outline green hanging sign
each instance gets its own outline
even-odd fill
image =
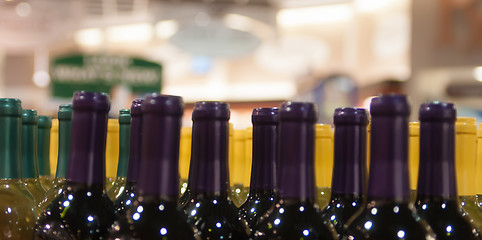
[[[128,87],[132,93],[160,92],[162,81],[162,66],[157,63],[137,58],[133,58],[125,56],[105,55],[83,55],[77,54],[61,57],[53,60],[50,70],[50,74],[52,82],[52,93],[53,97],[68,98],[72,97],[73,92],[83,90],[110,93],[114,87],[122,85]]]

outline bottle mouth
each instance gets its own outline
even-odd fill
[[[411,109],[407,96],[399,94],[385,94],[379,96],[372,99],[370,106],[370,114],[373,116],[404,116],[408,117],[410,115]]]
[[[119,123],[122,124],[130,124],[131,122],[131,118],[130,109],[121,109],[119,113]]]
[[[272,107],[274,108],[254,108],[252,114],[252,122],[253,124],[262,123],[268,123],[277,124],[279,119],[278,118],[278,110],[280,110],[276,107]]]
[[[142,104],[144,100],[145,99],[134,99],[131,106],[130,113],[131,116],[137,116],[142,115],[142,109],[141,111]]]
[[[141,105],[142,114],[151,113],[155,113],[164,115],[168,116],[172,116],[179,117],[183,115],[184,109],[184,105],[182,97],[178,96],[168,95],[164,95],[157,93],[154,93],[147,95]],[[131,107],[131,114],[134,110]]]
[[[369,121],[368,112],[366,109],[362,108],[337,108],[334,112],[334,116],[333,120],[335,125],[340,124],[346,124],[367,125]]]
[[[282,121],[304,121],[314,123],[317,121],[317,108],[315,104],[311,102],[297,102],[287,101],[282,104],[279,111],[279,119]]]
[[[49,116],[45,116],[43,115],[38,117],[38,127],[41,128],[46,128],[50,129],[52,126],[52,118]]]
[[[38,118],[37,112],[36,110],[30,109],[24,109],[22,113],[22,123],[25,124],[38,124],[39,116]]]
[[[21,100],[13,98],[0,98],[0,116],[17,116],[17,117],[22,115],[22,111]]]
[[[436,102],[425,103],[420,106],[419,113],[419,120],[422,121],[443,121],[454,122],[456,119],[457,114],[455,106],[451,103],[441,102],[436,101]]]
[[[59,120],[71,120],[72,118],[72,105],[70,104],[64,104],[59,106],[58,117]]]
[[[467,117],[457,117],[456,120],[455,125],[456,123],[456,133],[463,133],[472,134],[476,134],[477,130],[476,120],[475,118]]]
[[[108,112],[110,109],[110,98],[107,93],[95,92],[91,92],[79,91],[74,93],[72,106],[74,110],[84,110],[100,112]]]
[[[193,111],[192,115],[192,119],[193,121],[205,119],[206,120],[222,120],[226,121],[229,120],[230,116],[230,107],[228,103],[216,101],[202,101],[200,102],[196,102]]]

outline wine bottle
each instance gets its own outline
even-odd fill
[[[455,130],[456,110],[453,104],[441,102],[434,102],[422,104],[419,111],[420,129],[420,163],[417,196],[415,206],[419,215],[429,223],[432,229],[440,240],[459,239],[482,239],[479,232],[474,225],[471,224],[472,219],[467,216],[462,215],[463,210],[457,198],[457,193],[455,173]]]
[[[249,231],[246,221],[237,214],[237,209],[229,198],[228,152],[228,134],[229,127],[228,122],[230,115],[229,104],[221,102],[196,102],[192,114],[193,125],[192,134],[192,151],[191,169],[194,163],[196,174],[189,175],[189,182],[192,184],[190,197],[186,202],[183,208],[188,217],[188,222],[198,230],[202,239],[248,239]]]
[[[50,172],[50,136],[52,124],[52,119],[48,116],[39,116],[38,127],[38,154],[39,176],[40,182],[43,188],[47,191],[52,187],[53,182],[53,178]]]
[[[325,124],[316,124],[315,145],[315,169],[316,191],[316,202],[319,207],[322,208],[326,206],[330,200],[331,192],[331,186],[333,165],[334,137],[333,128],[332,130],[331,125]]]
[[[235,129],[233,135],[233,159],[231,162],[234,164],[229,168],[229,173],[232,174],[233,183],[231,187],[231,199],[236,207],[240,207],[244,203],[243,198],[244,185],[243,185],[245,169],[246,155],[245,157],[246,151],[246,134],[244,129]]]
[[[191,154],[191,138],[192,128],[190,127],[182,127],[181,130],[180,151],[179,156],[179,161],[180,183],[180,192],[181,196],[186,191],[188,183],[189,169],[189,165]]]
[[[477,204],[479,208],[479,211],[482,211],[482,124],[481,122],[478,126],[477,133],[477,138],[476,142],[477,146],[476,155],[476,186],[477,200]]]
[[[107,192],[112,188],[115,182],[116,178],[116,174],[119,157],[119,148],[118,150],[119,144],[119,124],[117,119],[108,119],[107,131],[106,146],[106,179],[105,183]]]
[[[59,133],[59,122],[58,118],[53,118],[52,121],[52,125],[50,135],[50,148],[49,152],[50,160],[50,169],[51,173],[54,178],[54,182],[56,173],[58,153],[59,149],[58,150],[59,141],[58,137]]]
[[[22,178],[25,185],[27,189],[32,195],[34,200],[34,204],[37,205],[44,199],[45,195],[45,191],[41,185],[39,178],[38,161],[38,118],[37,111],[30,109],[24,109],[22,113],[22,146],[21,144],[22,151]],[[40,211],[36,212],[40,215]],[[39,210],[37,207],[36,210]]]
[[[344,226],[351,217],[362,207],[366,204],[367,167],[366,166],[366,144],[367,134],[366,127],[368,123],[368,114],[366,109],[360,108],[335,108],[333,122],[335,127],[334,146],[334,157],[333,178],[331,190],[331,197],[329,203],[322,211],[322,215],[323,219],[332,223],[339,234],[341,234]]]
[[[119,197],[121,192],[125,189],[127,174],[129,156],[130,146],[130,128],[131,118],[129,109],[121,109],[119,113],[119,120],[118,118],[119,126],[119,156],[117,170],[117,176],[113,186],[109,189],[108,194],[109,198],[113,201],[118,197]]]
[[[71,104],[64,104],[59,106],[58,117],[58,149],[56,170],[56,174],[51,188],[46,192],[45,197],[39,205],[39,209],[42,210],[46,208],[61,192],[63,185],[64,185],[68,167],[70,148],[71,131],[72,123],[71,124],[72,116],[72,108]]]
[[[253,127],[251,126],[245,129],[245,156],[243,165],[244,169],[243,174],[243,179],[242,183],[243,183],[242,193],[240,196],[241,202],[244,203],[247,199],[249,195],[250,187],[251,171],[252,167],[252,163],[253,141]]]
[[[369,171],[370,167],[370,158],[371,160],[370,154],[371,144],[370,146],[371,142],[371,123],[370,121],[367,127],[367,158],[366,157],[367,163],[367,168]]]
[[[118,193],[114,201],[114,206],[117,214],[123,216],[126,212],[128,208],[132,203],[135,198],[136,194],[136,186],[138,179],[140,175],[139,168],[139,163],[141,154],[142,140],[142,112],[141,107],[144,99],[135,99],[132,103],[130,113],[131,111],[131,125],[129,145],[130,145],[128,166],[126,183],[124,189]]]
[[[409,122],[409,161],[408,159],[409,165],[410,191],[410,198],[412,202],[415,202],[417,195],[417,182],[419,171],[419,152],[420,138],[419,134],[420,130],[420,122]]]
[[[464,214],[468,214],[475,222],[479,230],[482,229],[482,213],[479,208],[477,202],[475,185],[476,181],[474,181],[476,176],[476,129],[477,127],[475,118],[463,117],[458,117],[456,120],[456,124],[455,128],[456,134],[455,147],[456,145],[455,156],[455,164],[457,183],[457,189],[459,196],[459,200],[464,210]]]
[[[286,102],[281,105],[279,112],[279,177],[278,182],[279,198],[274,205],[265,215],[260,218],[259,223],[253,236],[253,239],[306,239],[338,239],[332,224],[323,220],[320,213],[319,209],[315,204],[314,153],[315,135],[315,123],[317,119],[317,114],[316,107],[313,103],[303,102]]]
[[[21,181],[21,171],[20,167],[21,157],[21,144],[22,112],[21,101],[17,99],[0,98],[0,103],[0,140],[0,224],[1,228],[0,235],[1,239],[33,239],[36,216],[34,212],[34,203],[30,196],[25,195],[26,188]]]
[[[179,193],[178,167],[181,120],[183,113],[183,102],[181,97],[161,95],[155,93],[147,96],[142,104],[142,146],[140,162],[140,173],[137,186],[138,194],[133,204],[128,210],[126,216],[127,220],[111,229],[110,239],[196,239],[194,229],[188,224],[186,215],[176,207]]]
[[[109,229],[115,219],[114,206],[105,192],[105,149],[107,129],[107,114],[110,108],[110,97],[104,93],[79,91],[73,94],[73,110],[71,140],[68,169],[65,183],[58,197],[47,206],[38,220],[35,229],[35,239],[102,239],[106,237]]]
[[[371,160],[369,174],[369,181],[367,195],[367,205],[347,222],[347,226],[342,239],[369,239],[373,240],[404,239],[408,240],[413,239],[435,239],[435,236],[427,223],[418,216],[413,205],[410,201],[408,165],[408,118],[410,114],[410,106],[405,95],[387,94],[373,98],[370,105],[371,120],[370,153]]]
[[[275,194],[276,180],[276,168],[278,164],[278,108],[254,108],[252,115],[253,132],[252,155],[252,165],[249,196],[243,205],[239,209],[239,214],[247,221],[251,231],[254,231],[260,217],[269,210],[277,198]]]
[[[192,140],[190,140],[191,144],[190,157],[190,161],[189,165],[188,174],[187,186],[184,192],[181,196],[178,204],[181,209],[183,209],[189,202],[192,197],[193,193],[192,189],[194,185],[192,181],[197,178],[197,174],[199,173],[199,169],[197,165],[197,162],[193,161],[192,154]],[[192,127],[191,129],[191,139],[192,137]]]

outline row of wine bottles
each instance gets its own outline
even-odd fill
[[[221,102],[197,102],[192,113],[193,127],[182,135],[181,118],[184,112],[182,98],[154,93],[133,101],[130,110],[121,110],[119,118],[119,161],[116,180],[106,193],[105,163],[108,115],[110,107],[110,97],[104,93],[76,92],[71,105],[60,105],[58,116],[58,159],[55,179],[39,176],[40,159],[47,157],[45,144],[51,123],[50,118],[39,118],[34,110],[23,110],[19,99],[0,99],[0,212],[1,239],[345,239],[481,239],[478,224],[482,224],[482,213],[475,189],[477,129],[474,119],[457,118],[454,104],[435,102],[420,105],[418,124],[409,125],[410,105],[404,95],[381,95],[373,99],[370,107],[371,125],[368,110],[359,108],[339,108],[334,111],[334,131],[327,125],[316,125],[316,105],[308,102],[285,102],[278,108],[255,108],[252,115],[251,141],[238,137],[229,124],[230,110],[228,104]],[[240,184],[230,189],[230,172],[238,172],[247,163],[236,159],[236,143],[252,147],[249,189]],[[316,189],[315,156],[333,157],[332,167],[321,167],[332,176],[331,186]],[[190,136],[189,172],[184,192],[180,195],[179,160],[183,155],[183,136]],[[409,158],[418,169],[416,189],[410,185]],[[318,202],[322,193],[331,196],[326,204]],[[418,148],[419,156],[408,157]],[[249,192],[243,200],[243,191]]]

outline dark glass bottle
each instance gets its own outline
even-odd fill
[[[142,125],[144,130],[142,134],[142,148],[139,169],[142,174],[139,175],[137,186],[137,196],[125,215],[125,219],[121,219],[111,230],[110,239],[173,239],[177,240],[188,239],[195,239],[195,233],[192,227],[187,222],[187,216],[176,206],[179,194],[179,184],[178,167],[181,120],[183,113],[183,102],[181,97],[162,95],[154,93],[147,96],[142,105]]]
[[[141,108],[143,99],[136,99],[132,102],[131,109],[131,122],[130,143],[129,160],[128,164],[126,184],[124,189],[120,192],[114,201],[114,205],[117,214],[123,216],[126,212],[128,208],[133,202],[135,198],[136,194],[136,185],[140,174],[139,171],[139,165],[141,153],[142,131],[142,112]]]
[[[37,111],[30,109],[24,109],[22,113],[22,163],[21,167],[22,173],[22,178],[25,185],[28,190],[32,195],[36,206],[44,199],[45,195],[45,191],[41,185],[39,178],[38,161],[38,118]],[[36,212],[40,215],[40,210]]]
[[[36,216],[34,212],[34,204],[30,195],[21,181],[21,171],[20,167],[21,157],[21,142],[22,112],[21,101],[17,99],[11,99],[1,98],[0,101],[0,192],[0,239],[32,239],[34,232],[33,230],[35,225]]]
[[[239,214],[247,221],[251,231],[254,231],[259,218],[273,206],[274,202],[277,198],[275,194],[276,178],[276,170],[278,159],[278,108],[255,108],[252,113],[253,135],[253,145],[252,164],[250,190],[248,198],[244,204],[239,209]]]
[[[315,129],[315,124],[317,117],[316,107],[313,103],[303,102],[286,102],[281,105],[279,112],[279,169],[278,182],[279,198],[274,205],[259,221],[256,232],[254,234],[254,239],[284,239],[288,240],[295,239],[338,239],[332,224],[328,221],[324,221],[321,216],[319,209],[315,203],[314,153]]]
[[[331,198],[328,204],[322,211],[322,216],[324,220],[331,221],[340,235],[345,224],[361,207],[365,206],[366,202],[367,167],[366,166],[366,146],[367,132],[366,127],[368,123],[368,114],[366,109],[356,108],[336,108],[334,114],[335,135],[334,138],[334,162]]]
[[[194,158],[190,157],[189,170],[187,182],[187,186],[184,192],[181,196],[178,203],[180,208],[183,208],[188,204],[192,197],[193,192],[192,189],[194,184],[192,183],[193,179],[197,179],[198,172],[199,170],[197,166],[197,162],[193,161],[193,159]],[[191,141],[191,156],[192,156],[192,139]],[[191,139],[192,137],[192,127],[191,129]]]
[[[467,216],[462,215],[463,209],[458,199],[455,174],[455,130],[456,110],[453,104],[440,102],[421,104],[419,113],[420,127],[420,162],[417,198],[415,206],[419,215],[428,222],[439,240],[460,239],[482,239],[478,231],[475,226],[471,224],[472,219]]]
[[[410,201],[408,166],[408,118],[410,114],[410,106],[405,95],[388,94],[373,98],[370,107],[371,119],[370,156],[371,160],[370,165],[368,190],[367,195],[367,204],[347,223],[348,227],[342,239],[364,239],[379,240],[402,239],[410,240],[435,239],[435,236],[426,222],[420,219]]]
[[[110,100],[108,94],[93,92],[75,92],[73,98],[73,111],[70,154],[66,181],[59,196],[48,205],[38,220],[35,230],[35,239],[102,239],[106,237],[109,228],[115,220],[114,206],[105,192],[105,154],[107,123],[107,114],[110,108]]]
[[[48,116],[39,116],[38,127],[38,155],[39,177],[40,181],[43,188],[47,191],[52,187],[53,182],[53,178],[50,172],[50,136],[52,124],[52,119]]]
[[[64,185],[68,167],[70,148],[72,121],[72,105],[70,104],[59,105],[58,118],[59,125],[58,130],[58,156],[56,172],[55,178],[53,182],[52,187],[46,192],[45,197],[39,205],[40,210],[45,209],[61,192],[63,185]]]
[[[194,107],[192,115],[193,124],[192,135],[192,162],[195,166],[194,171],[198,174],[189,175],[189,181],[192,185],[191,189],[191,193],[183,208],[188,217],[188,222],[196,228],[197,228],[202,239],[248,239],[249,231],[246,221],[237,214],[237,209],[228,197],[229,193],[228,160],[228,131],[229,127],[228,122],[230,115],[229,104],[220,102],[197,102]]]
[[[121,109],[119,115],[119,156],[117,168],[117,176],[115,181],[112,187],[108,190],[108,194],[109,198],[113,201],[124,191],[127,179],[128,166],[129,162],[130,142],[130,126],[131,122],[130,109]]]

